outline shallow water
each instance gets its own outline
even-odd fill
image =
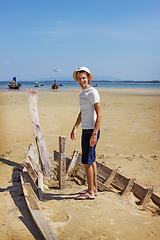
[[[96,81],[98,82],[93,82],[89,84],[94,87],[96,84],[98,89],[120,89],[124,89],[124,88],[129,89],[146,90],[144,89],[160,90],[160,84],[152,83],[125,83],[119,82],[121,83],[115,82],[117,83],[111,82],[113,83],[104,82],[100,82]],[[34,87],[34,83],[36,82],[31,81],[33,82],[21,82],[22,86],[18,91],[26,91],[26,89],[35,89],[39,91],[43,91],[47,90],[52,89],[51,87],[52,81],[49,81],[43,82],[43,86],[38,87]],[[59,89],[80,89],[80,88],[79,84],[75,81],[71,82],[61,82],[57,81],[57,84],[62,84],[62,86],[59,86]],[[0,82],[0,90],[1,90],[5,91],[10,90],[7,85],[7,82]]]

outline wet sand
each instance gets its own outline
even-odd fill
[[[120,173],[129,178],[136,178],[136,182],[145,187],[153,187],[156,194],[160,197],[160,96],[160,92],[151,90],[128,90],[124,89],[104,90],[98,89],[100,94],[103,118],[101,126],[101,136],[97,148],[97,161],[102,163],[111,168],[117,168]],[[125,240],[150,239],[160,239],[160,217],[157,212],[144,211],[136,204],[137,200],[132,194],[122,197],[116,194],[107,192],[100,192],[98,197],[93,201],[77,201],[73,199],[81,189],[85,189],[87,186],[79,185],[74,181],[69,181],[66,189],[62,191],[53,188],[46,192],[45,201],[40,202],[40,207],[58,239],[121,239]],[[29,144],[34,143],[34,137],[26,93],[22,91],[0,91],[0,98],[0,201],[0,239],[42,239],[31,218],[26,206],[19,183],[13,174],[17,168],[19,169],[25,158]],[[51,161],[53,161],[53,150],[59,151],[59,136],[66,136],[67,139],[66,152],[67,157],[71,157],[75,148],[81,150],[80,145],[81,127],[77,131],[77,139],[74,141],[70,140],[70,133],[79,111],[79,90],[60,90],[56,91],[52,90],[38,92],[38,108],[40,123]]]

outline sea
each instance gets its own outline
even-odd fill
[[[142,83],[130,82],[132,83],[126,82],[112,82],[94,81],[89,84],[94,87],[96,86],[98,90],[99,89],[123,89],[125,88],[126,90],[129,89],[150,90],[148,89],[156,90],[160,90],[160,83]],[[52,83],[53,85],[53,81],[47,81],[43,82],[43,86],[35,87],[35,82],[33,81],[19,82],[23,86],[18,90],[13,90],[8,88],[7,83],[9,82],[1,82],[0,80],[0,91],[26,91],[26,89],[35,89],[39,91],[41,91],[52,90],[51,85]],[[59,86],[60,84],[59,89],[77,89],[81,90],[81,89],[79,85],[76,81],[57,81],[57,83]]]

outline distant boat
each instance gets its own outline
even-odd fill
[[[16,77],[13,77],[13,79],[8,81],[8,82],[7,86],[11,89],[18,89],[22,86],[20,82],[19,84],[16,80]]]
[[[52,89],[58,89],[59,87],[60,86],[56,84],[56,80],[53,81],[55,82],[51,85]]]
[[[59,86],[63,86],[63,84],[59,84]]]
[[[35,87],[43,86],[43,83],[35,82]]]
[[[97,87],[97,84],[94,84],[93,87]]]

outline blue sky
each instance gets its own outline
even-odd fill
[[[81,66],[87,66],[91,71],[93,75],[112,76],[124,80],[147,80],[160,79],[160,0],[154,0],[84,0],[42,0],[0,0],[0,81],[5,81],[15,76],[21,81],[26,80],[33,80],[39,78],[45,78],[59,76],[72,76],[73,71]],[[58,73],[53,72],[53,69],[61,69],[62,71]]]

